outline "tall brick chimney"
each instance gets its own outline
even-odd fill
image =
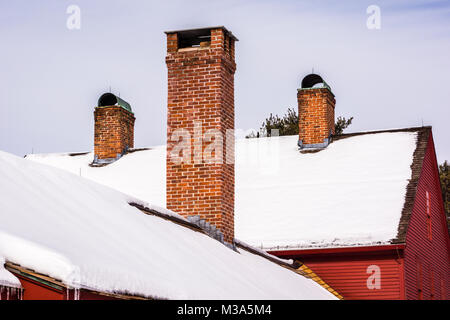
[[[221,26],[207,28],[165,32],[167,36],[167,51],[166,62],[168,69],[168,112],[167,171],[166,188],[167,208],[186,216],[198,215],[221,231],[226,242],[232,243],[234,236],[234,192],[235,182],[234,159],[234,136],[226,141],[227,129],[234,129],[234,74],[236,69],[235,58],[235,36],[225,28]],[[189,132],[192,152],[189,156],[189,161],[178,164],[170,159],[170,154],[176,143],[173,139],[173,133],[183,129]],[[224,139],[220,151],[223,155],[221,163],[207,163],[203,154],[205,150],[204,134],[211,130],[219,131]]]
[[[98,99],[98,105],[95,109],[94,113],[95,123],[94,146],[94,164],[106,164],[114,161],[118,159],[124,154],[127,149],[134,147],[134,128],[135,118],[130,105],[125,101],[111,93],[105,93]]]
[[[302,80],[301,87],[298,91],[297,95],[298,103],[299,125],[299,140],[298,144],[301,149],[306,148],[325,148],[330,142],[331,135],[334,134],[335,116],[335,97],[327,83],[317,74],[309,74]]]

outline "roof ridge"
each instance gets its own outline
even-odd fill
[[[338,140],[350,137],[355,136],[370,134],[386,133],[407,132],[413,132],[428,131],[432,129],[432,126],[422,126],[420,127],[411,127],[403,128],[389,129],[385,129],[370,131],[366,131],[347,133],[336,135],[333,136],[333,140]]]

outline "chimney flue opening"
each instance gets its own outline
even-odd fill
[[[101,95],[98,101],[98,106],[112,106],[117,104],[117,98],[114,94],[110,93],[103,93],[105,94]]]
[[[192,30],[182,31],[178,33],[178,49],[196,47],[200,47],[209,46],[211,41],[211,29],[200,29],[198,30]]]
[[[108,92],[101,95],[98,101],[98,107],[117,106],[119,106],[128,111],[132,113],[132,111],[131,107],[129,103],[113,94]]]
[[[320,87],[320,84],[324,84],[322,86],[326,85],[325,84],[325,81],[319,75],[315,74],[310,74],[306,76],[305,76],[302,81],[301,86],[302,89],[318,87]]]

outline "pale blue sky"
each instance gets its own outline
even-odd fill
[[[131,104],[136,115],[135,140],[137,148],[165,143],[166,119],[167,79],[165,61],[165,30],[224,25],[241,40],[236,45],[238,66],[235,79],[236,127],[242,129],[257,128],[270,112],[281,114],[289,107],[296,107],[296,92],[302,77],[314,68],[332,87],[337,99],[336,114],[356,117],[349,131],[359,131],[416,126],[432,124],[439,162],[450,158],[450,145],[448,141],[450,130],[450,93],[448,78],[450,74],[450,1],[399,0],[387,1],[209,1],[63,0],[13,1],[0,0],[0,150],[22,155],[32,151],[36,153],[88,151],[93,149],[93,111],[99,95],[110,88]],[[371,3],[381,7],[381,30],[368,30],[366,26],[366,9]],[[71,3],[81,7],[81,30],[68,30],[66,9]]]

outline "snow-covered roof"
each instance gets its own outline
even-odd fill
[[[344,135],[338,138],[325,149],[318,152],[300,153],[297,146],[298,136],[289,136],[253,139],[237,139],[236,144],[236,178],[235,219],[236,237],[252,245],[267,249],[282,248],[328,247],[335,246],[385,244],[396,238],[404,204],[408,182],[411,177],[411,169],[419,128]],[[93,158],[92,152],[78,157],[64,154],[29,155],[28,159],[61,168],[83,176],[163,207],[165,203],[165,146],[159,146],[148,150],[130,153],[114,163],[102,168],[88,167]]]
[[[65,171],[23,159],[0,151],[0,256],[10,262],[54,278],[71,287],[157,298],[186,299],[335,299],[334,295],[315,282],[273,262],[263,256],[238,248],[236,252],[205,234],[153,215],[147,215],[135,207],[130,206],[129,202],[142,202],[130,196]],[[182,218],[172,212],[161,209],[163,213]],[[103,172],[109,171],[111,167],[99,168]],[[1,277],[4,269],[0,269]]]

